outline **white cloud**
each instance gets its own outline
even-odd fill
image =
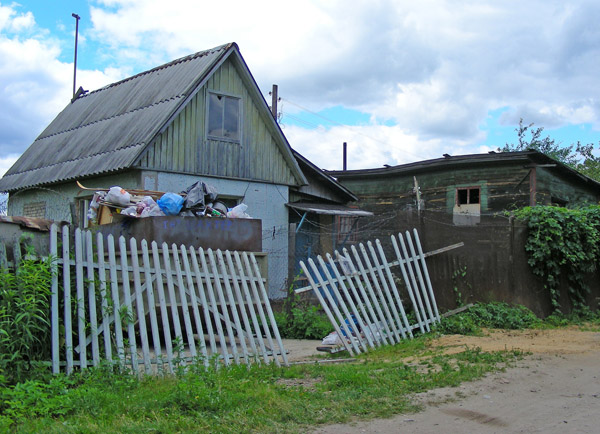
[[[0,157],[0,177],[3,176],[6,171],[15,163],[19,156],[18,154],[14,154],[6,157]]]
[[[183,0],[172,0],[167,8],[161,0],[110,0],[101,3],[110,9],[93,8],[92,15],[96,31],[105,40],[128,49],[122,53],[130,58],[143,58],[146,52],[148,61],[157,64],[175,57],[235,40],[263,90],[278,82],[281,95],[316,111],[336,104],[372,113],[379,118],[395,120],[406,132],[423,140],[439,137],[474,142],[481,140],[480,125],[489,111],[501,107],[533,107],[524,114],[537,114],[531,121],[545,120],[544,109],[554,112],[553,125],[563,125],[583,119],[599,126],[597,68],[600,33],[596,24],[600,18],[600,8],[590,1],[483,2],[479,1],[428,0],[419,2],[400,2],[389,0],[346,2],[335,0],[327,2],[311,1],[289,3],[270,0],[256,2],[232,1],[227,3],[227,14],[223,14],[223,4]]]
[[[0,156],[10,155],[9,159],[23,152],[47,125],[69,102],[72,96],[73,74],[73,65],[58,60],[61,53],[60,42],[53,38],[48,38],[44,29],[35,28],[35,21],[31,13],[19,14],[9,7],[0,6],[0,47],[0,122]],[[86,83],[87,89],[94,89],[123,77],[113,69],[106,72],[78,70],[78,77]],[[17,31],[10,36],[5,30]]]
[[[277,82],[281,97],[314,111],[336,106],[362,111],[377,119],[387,121],[385,125],[310,130],[288,126],[284,131],[293,147],[320,166],[328,168],[341,168],[341,143],[349,142],[350,167],[374,167],[436,157],[446,152],[452,154],[485,151],[483,125],[490,111],[505,108],[500,122],[516,124],[520,118],[551,129],[584,122],[600,131],[600,87],[598,83],[598,60],[600,56],[600,4],[593,0],[534,0],[530,1],[430,0],[403,3],[395,0],[323,1],[284,2],[273,0],[210,2],[184,0],[96,0],[89,9],[93,28],[80,37],[83,43],[100,47],[92,54],[109,66],[102,71],[78,71],[78,80],[89,90],[187,54],[235,40],[263,92]],[[31,13],[18,14],[11,6],[0,6],[0,56],[7,61],[0,65],[0,105],[10,108],[1,112],[0,153],[5,154],[31,142],[31,130],[40,131],[69,100],[72,86],[72,64],[60,62],[60,44],[43,35]]]

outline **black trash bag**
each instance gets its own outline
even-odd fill
[[[198,181],[180,193],[186,197],[183,206],[183,210],[189,210],[195,213],[204,210],[207,204],[213,202],[217,197],[217,192],[216,188],[201,181]]]

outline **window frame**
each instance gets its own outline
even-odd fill
[[[358,223],[358,216],[348,215],[335,215],[336,235],[336,244],[339,245],[345,242],[357,242],[357,232],[356,227]]]
[[[456,187],[455,194],[455,206],[459,207],[465,205],[481,205],[481,186],[470,186],[468,187]],[[467,191],[467,200],[464,204],[459,201],[459,191]],[[477,202],[471,202],[471,191],[475,190],[477,191]]]
[[[206,103],[206,137],[208,140],[212,140],[228,142],[240,144],[242,143],[242,112],[243,108],[241,96],[224,92],[210,90],[207,92]],[[228,137],[224,135],[215,134],[211,134],[210,126],[212,117],[211,116],[211,102],[212,96],[220,97],[232,100],[236,100],[238,104],[237,109],[237,138]],[[225,104],[223,104],[223,108],[220,116],[221,130],[223,132],[226,115],[225,117]]]

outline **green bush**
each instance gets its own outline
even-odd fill
[[[35,361],[49,360],[51,353],[50,312],[49,303],[51,292],[52,269],[50,260],[41,261],[32,259],[24,259],[15,273],[5,269],[0,269],[0,372],[5,376],[6,382],[13,384],[39,374],[39,367]]]
[[[528,262],[533,273],[542,279],[554,308],[557,312],[561,307],[560,301],[561,295],[561,282],[567,282],[567,295],[574,310],[581,310],[586,304],[586,298],[590,291],[588,283],[588,274],[596,270],[597,264],[600,257],[600,206],[595,206],[579,209],[569,209],[550,206],[537,206],[524,208],[515,212],[515,217],[528,223],[528,235],[525,248],[529,255]]]
[[[477,303],[466,311],[447,318],[443,318],[436,330],[442,333],[451,334],[461,334],[470,335],[480,333],[481,328],[520,329],[531,327],[540,323],[540,321],[531,310],[523,306],[512,306],[503,302],[493,302],[489,303]]]
[[[276,313],[275,317],[281,336],[285,338],[298,339],[321,339],[333,331],[333,327],[325,314],[318,306],[297,303],[287,312]]]

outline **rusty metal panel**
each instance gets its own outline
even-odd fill
[[[128,239],[133,237],[139,240],[145,239],[149,241],[156,241],[159,245],[163,243],[182,245],[214,249],[258,252],[262,252],[262,220],[256,219],[228,219],[204,217],[191,217],[168,216],[164,217],[134,218],[124,217],[121,221],[97,227],[96,231],[102,233],[105,237],[111,234],[116,238],[123,236]]]

